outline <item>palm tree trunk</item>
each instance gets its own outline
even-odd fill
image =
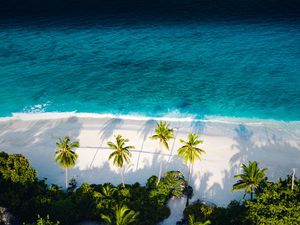
[[[65,180],[66,192],[68,189],[68,170],[66,166],[65,171]]]
[[[295,176],[295,168],[293,168],[292,179],[292,185],[291,189],[294,190],[294,186]]]
[[[189,184],[190,180],[191,169],[191,165],[190,163],[188,172],[187,187],[188,191],[189,191]],[[189,204],[189,196],[190,198],[189,194],[190,196],[189,192],[188,192],[187,191],[187,195],[186,208]]]
[[[187,187],[189,185],[190,181],[191,167],[191,163],[189,166],[188,176],[187,183]]]
[[[251,201],[253,201],[253,187],[251,187],[251,191],[250,196]]]
[[[119,169],[121,170],[121,176],[122,186],[125,187],[124,178],[123,172],[124,174],[123,168]]]
[[[160,163],[160,167],[159,174],[157,183],[156,187],[157,185],[157,188],[160,182],[162,170],[162,166],[163,162],[162,159]]]

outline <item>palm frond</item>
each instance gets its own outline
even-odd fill
[[[113,164],[118,167],[121,168],[123,167],[124,161],[129,164],[131,155],[130,149],[134,149],[136,147],[132,146],[125,146],[126,142],[129,142],[129,140],[124,138],[120,135],[117,135],[115,138],[115,143],[110,141],[106,144],[113,150],[114,150],[109,156],[109,160],[113,159]]]
[[[72,167],[74,166],[78,157],[78,156],[73,150],[74,148],[78,148],[79,147],[79,143],[80,142],[76,141],[70,143],[70,137],[67,136],[63,138],[58,138],[58,140],[56,144],[58,148],[55,152],[54,157],[55,157],[55,161],[63,168],[67,168]]]
[[[255,160],[254,162],[248,161],[248,165],[244,164],[243,163],[241,167],[243,171],[243,173],[235,175],[234,178],[239,179],[235,185],[234,183],[232,190],[233,192],[241,190],[245,190],[245,195],[248,193],[253,193],[260,184],[264,179],[267,168],[259,169],[258,164]]]
[[[159,121],[161,122],[157,123],[155,131],[155,132],[156,133],[149,138],[159,140],[162,145],[168,150],[169,150],[168,140],[174,139],[174,130],[170,128],[168,123],[163,121]]]
[[[197,147],[199,144],[203,143],[203,141],[198,139],[199,136],[195,134],[189,134],[188,137],[188,141],[186,141],[182,139],[180,139],[180,142],[184,144],[183,146],[178,149],[178,156],[183,159],[186,164],[190,163],[193,164],[196,159],[199,160],[201,160],[201,154],[206,152],[204,150]]]

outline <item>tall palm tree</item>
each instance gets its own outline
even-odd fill
[[[199,140],[198,137],[200,137],[196,134],[190,134],[188,135],[188,139],[189,140],[185,141],[181,139],[180,138],[180,142],[184,144],[183,146],[178,149],[178,157],[182,158],[184,160],[185,164],[187,164],[189,168],[188,172],[187,187],[189,187],[190,177],[192,165],[194,164],[195,160],[201,160],[201,154],[205,153],[206,152],[202,149],[197,147],[198,145],[203,143],[203,140]],[[188,195],[187,197],[187,201],[186,205],[188,205],[189,197]]]
[[[169,146],[168,141],[172,139],[174,139],[174,130],[170,128],[169,129],[169,124],[166,122],[160,121],[157,125],[155,130],[155,134],[149,138],[156,140],[159,140],[159,142],[163,149],[169,150]],[[160,165],[159,175],[157,183],[157,187],[159,183],[161,178],[162,168],[163,160],[161,160]]]
[[[111,217],[107,215],[103,214],[101,214],[101,218],[106,221],[109,225],[127,225],[131,224],[136,221],[137,217],[138,217],[139,213],[129,209],[127,206],[123,205],[124,206],[117,206],[116,209],[114,217]]]
[[[73,150],[75,148],[79,148],[79,146],[80,146],[78,141],[71,142],[70,138],[71,137],[67,136],[63,138],[58,138],[58,140],[56,143],[56,145],[58,149],[55,153],[55,160],[59,165],[60,166],[65,169],[65,182],[66,190],[68,190],[68,168],[74,167],[78,156]]]
[[[233,177],[241,179],[236,182],[236,184],[234,184],[232,190],[233,192],[242,190],[246,190],[243,198],[245,197],[247,193],[250,193],[250,198],[252,202],[253,198],[253,195],[261,183],[265,178],[265,174],[268,168],[260,169],[258,168],[258,164],[255,160],[254,162],[249,161],[248,166],[244,164],[242,165],[243,173],[235,176]]]
[[[124,179],[123,174],[123,170],[124,160],[127,164],[128,163],[130,162],[131,152],[130,154],[130,149],[134,149],[134,146],[125,146],[125,143],[129,141],[129,140],[124,138],[120,135],[119,135],[117,136],[116,137],[116,143],[110,142],[112,141],[107,142],[107,144],[110,148],[114,150],[109,156],[109,160],[113,158],[113,164],[119,168],[120,168],[120,171],[122,183],[123,187],[125,187]]]

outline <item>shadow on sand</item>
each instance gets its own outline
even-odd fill
[[[291,173],[292,168],[299,168],[299,161],[300,145],[298,139],[298,145],[293,145],[278,133],[266,128],[259,131],[259,138],[257,138],[257,129],[241,124],[237,126],[231,125],[234,136],[234,144],[230,147],[235,152],[229,160],[227,170],[219,171],[222,175],[220,182],[214,182],[216,174],[215,168],[209,168],[202,172],[201,167],[199,172],[192,173],[191,184],[194,188],[194,195],[193,200],[200,199],[206,201],[210,201],[219,205],[226,205],[231,199],[240,199],[243,193],[231,193],[232,186],[235,182],[234,175],[240,172],[240,168],[241,164],[246,163],[250,160],[260,162],[260,167],[269,167],[267,174],[270,180],[273,180]],[[0,129],[0,150],[10,153],[20,153],[26,156],[31,162],[33,167],[37,168],[40,178],[47,177],[49,183],[63,184],[64,180],[64,172],[54,161],[54,152],[56,148],[55,143],[58,137],[68,135],[73,139],[77,139],[82,128],[82,124],[76,117],[71,118],[52,121],[53,120],[47,120],[8,122],[3,123]],[[156,151],[151,151],[144,149],[144,143],[151,135],[154,129],[156,121],[152,120],[147,120],[137,132],[137,137],[143,140],[138,148],[132,152],[133,158],[130,164],[126,166],[125,177],[125,182],[130,183],[139,182],[144,185],[150,176],[158,174],[160,160],[164,160],[163,173],[167,170],[180,170],[186,175],[188,170],[187,166],[177,157],[176,150],[172,143],[173,152],[161,154]],[[100,165],[95,165],[95,160],[99,155],[99,151],[103,151],[100,157],[106,157],[108,152],[104,141],[111,137],[115,129],[120,129],[124,122],[122,119],[112,119],[107,121],[99,132],[99,142],[100,146],[94,147],[94,152],[90,152],[92,156],[88,167],[83,169],[76,167],[70,170],[70,176],[74,176],[78,177],[78,183],[86,182],[91,183],[99,183],[110,182],[116,185],[120,183],[120,176],[117,170],[112,166],[111,162],[105,161]],[[193,132],[202,134],[206,128],[203,122],[191,125]],[[87,145],[84,150],[89,152],[89,148]],[[260,137],[263,141],[257,141]]]

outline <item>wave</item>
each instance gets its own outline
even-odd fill
[[[126,115],[122,114],[100,113],[79,113],[75,111],[73,112],[36,112],[12,113],[12,117],[4,117],[0,118],[0,121],[15,120],[45,120],[56,119],[79,118],[109,119],[117,119],[128,120],[145,121],[152,120],[156,121],[179,122],[196,122],[211,123],[230,124],[234,124],[238,125],[242,124],[256,126],[266,125],[268,124],[270,125],[275,123],[288,124],[300,124],[300,121],[288,121],[269,119],[248,118],[238,117],[229,117],[213,115],[207,115],[202,118],[204,119],[197,119],[196,115],[186,114],[182,114],[177,111],[172,112],[165,115],[161,117],[151,117],[138,114],[130,114]]]

